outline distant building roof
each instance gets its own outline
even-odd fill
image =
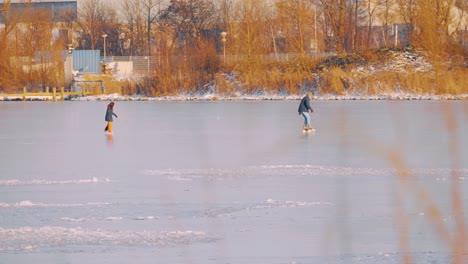
[[[40,3],[57,2],[77,2],[77,0],[31,0],[32,3]],[[26,0],[11,0],[8,2],[15,3],[27,3],[30,1]],[[4,0],[0,0],[0,3],[4,3],[6,1]]]
[[[77,20],[77,0],[31,0],[31,6],[28,7],[28,11],[47,11],[51,14],[53,22],[59,22],[67,20]],[[23,10],[30,1],[24,0],[11,0],[11,7],[14,12],[10,12],[9,15],[13,16]],[[5,15],[4,11],[0,11],[0,23],[5,23]],[[0,0],[0,9],[2,8],[5,1],[4,0]]]

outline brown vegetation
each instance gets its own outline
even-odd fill
[[[108,57],[118,55],[158,57],[154,69],[139,80],[125,81],[121,86],[121,93],[160,96],[204,91],[207,85],[213,83],[228,94],[232,94],[234,90],[246,93],[263,90],[273,93],[297,94],[309,90],[340,95],[352,93],[373,94],[396,91],[412,93],[455,94],[466,93],[466,65],[468,32],[462,27],[467,23],[468,6],[461,1],[408,1],[404,0],[362,1],[342,0],[338,1],[288,0],[225,0],[220,2],[211,0],[171,0],[167,6],[160,0],[124,0],[122,7],[107,4],[101,0],[86,0],[80,5],[79,20],[74,22],[72,17],[59,23],[53,23],[48,12],[29,10],[25,13],[10,17],[0,31],[0,91],[11,92],[25,85],[29,90],[42,89],[47,86],[68,86],[64,76],[63,53],[71,43],[75,49],[104,49],[103,33],[107,35],[105,49]],[[410,47],[426,58],[433,66],[430,72],[418,72],[407,68],[405,72],[379,71],[368,74],[357,74],[354,69],[377,63],[386,64],[390,58],[385,51],[390,47],[400,49]],[[327,58],[315,57],[311,51],[319,53],[330,50],[338,55]],[[10,13],[9,1],[4,1],[1,14]],[[58,38],[50,33],[55,29],[67,32]],[[227,32],[224,43],[219,34],[223,31]],[[237,78],[223,80],[225,75]],[[284,59],[284,54],[295,58]]]

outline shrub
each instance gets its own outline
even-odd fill
[[[346,74],[341,67],[333,67],[327,71],[323,72],[323,76],[322,81],[320,85],[320,90],[322,94],[328,94],[343,95],[345,91],[346,88],[348,88],[347,83],[345,79]]]

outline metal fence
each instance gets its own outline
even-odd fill
[[[175,55],[170,57],[155,55],[157,56],[109,56],[105,58],[106,63],[111,64],[114,62],[132,62],[132,73],[137,74],[148,74],[158,69],[164,61],[168,61],[172,63],[176,63],[181,61],[186,57],[183,55]],[[250,59],[259,61],[272,62],[276,61],[281,62],[293,61],[303,57],[301,54],[285,53],[279,53],[275,54],[261,54],[248,56],[246,55],[219,55],[219,58],[222,63],[237,63],[247,59]],[[304,56],[309,59],[317,58],[318,59],[334,55],[334,53],[324,52],[317,53],[308,53]],[[100,61],[104,61],[103,56]]]
[[[72,54],[73,56],[73,69],[81,73],[100,73],[100,51],[98,50],[74,50]]]
[[[133,63],[133,70],[132,68],[133,73],[140,74],[148,74],[156,69],[158,64],[158,60],[157,56],[112,56],[107,58],[109,60],[106,62],[124,62],[129,61]]]

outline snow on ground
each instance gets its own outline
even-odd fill
[[[363,66],[356,67],[352,72],[361,74],[370,75],[374,74],[377,72],[397,72],[404,73],[409,71],[412,72],[417,72],[426,73],[431,72],[433,68],[431,64],[422,56],[420,56],[416,53],[407,51],[403,52],[398,52],[390,51],[390,55],[391,59],[386,63],[374,64]]]

